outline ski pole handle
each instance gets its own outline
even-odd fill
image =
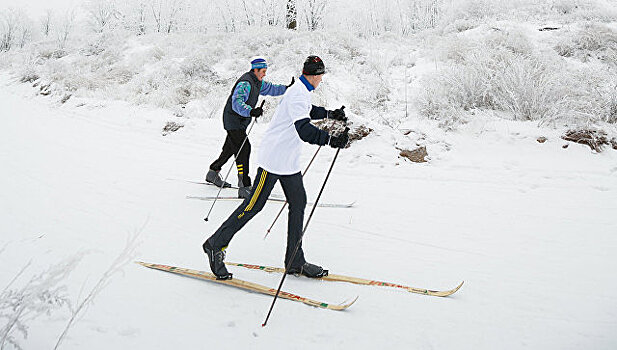
[[[263,107],[265,103],[265,99],[263,100],[262,101],[259,107],[261,110],[262,108],[262,114],[260,115],[263,115]],[[258,117],[255,117],[255,122],[257,122]]]

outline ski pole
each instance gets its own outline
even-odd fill
[[[287,205],[287,201],[285,201],[281,208],[270,227],[268,229],[264,237],[264,241],[266,239],[270,232],[280,216]],[[308,170],[313,162],[322,146],[319,146],[314,155],[310,161],[302,175],[303,177],[308,171]],[[333,125],[329,128],[328,132],[330,133],[334,129],[335,123],[333,123]],[[346,108],[343,105],[341,109],[342,109]]]
[[[339,147],[336,152],[332,162],[325,179],[308,218],[300,237],[296,245],[293,253],[290,259],[285,268],[285,271],[282,277],[276,293],[273,300],[268,313],[262,327],[265,327],[273,309],[275,303],[281,290],[283,283],[297,252],[298,251],[304,235],[310,222],[324,189],[330,175],[339,153],[341,149]],[[346,127],[343,133],[346,134],[348,133],[349,129],[350,128]]]
[[[239,154],[247,140],[253,127],[256,122],[257,118],[254,118],[248,130],[247,134],[242,143],[238,151],[234,156],[234,160],[238,157],[236,155]],[[211,206],[210,210],[209,210],[207,215],[204,219],[205,221],[209,221],[209,216],[212,211],[214,206],[218,199],[220,194],[223,187],[219,187],[216,197]],[[223,181],[223,183],[225,183],[233,167],[233,163],[232,163]],[[263,108],[265,101],[266,100],[262,100],[262,102],[259,108]]]

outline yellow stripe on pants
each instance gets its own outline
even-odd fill
[[[263,187],[267,175],[267,171],[263,170],[262,171],[262,172],[258,186],[254,193],[252,198],[248,205],[245,209],[244,211],[251,211],[256,202]]]

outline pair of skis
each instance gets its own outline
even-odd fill
[[[269,287],[235,278],[228,280],[218,280],[214,274],[207,272],[177,267],[165,265],[140,262],[135,262],[141,265],[147,267],[181,275],[214,282],[224,284],[245,290],[273,296],[276,294],[277,290]],[[460,289],[464,282],[462,282],[456,287],[450,290],[442,291],[423,289],[386,282],[373,280],[340,275],[329,274],[320,280],[344,282],[364,285],[383,286],[402,289],[412,293],[416,293],[431,296],[445,297],[451,295]],[[307,298],[288,292],[280,291],[279,296],[285,299],[301,302],[308,305],[321,308],[340,311],[348,308],[358,299],[357,296],[354,300],[340,304],[332,304]],[[240,267],[272,273],[285,273],[285,268],[227,262],[227,265]]]

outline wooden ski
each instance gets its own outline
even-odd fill
[[[346,276],[342,275],[329,274],[326,276],[319,279],[321,280],[334,281],[351,283],[363,285],[383,286],[402,289],[414,293],[432,296],[445,297],[453,294],[460,289],[464,282],[462,282],[456,287],[450,290],[442,291],[431,290],[412,287],[393,283]],[[229,262],[224,263],[231,266],[237,266],[256,270],[260,270],[271,273],[284,273],[285,268],[266,266]]]
[[[146,267],[181,275],[214,282],[239,288],[245,290],[273,296],[276,294],[276,289],[271,288],[258,284],[234,278],[227,280],[217,280],[215,275],[207,272],[183,268],[165,265],[141,262],[136,262],[136,263]],[[315,307],[339,311],[344,310],[351,306],[358,298],[358,296],[350,302],[336,305],[314,300],[283,291],[280,291],[279,297],[303,303]]]

